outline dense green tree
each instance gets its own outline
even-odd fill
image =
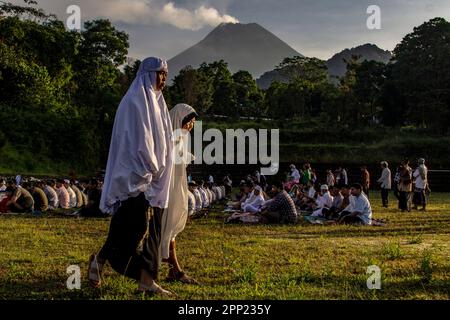
[[[262,108],[263,96],[261,90],[258,88],[255,80],[249,72],[241,70],[232,75],[236,97],[237,110],[239,115],[246,116],[257,116],[261,114]]]
[[[405,98],[409,109],[406,113],[418,126],[435,129],[440,132],[447,132],[449,127],[450,113],[450,23],[442,18],[435,18],[415,28],[413,32],[405,36],[401,43],[396,47],[394,51],[392,76],[397,87]]]

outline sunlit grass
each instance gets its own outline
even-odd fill
[[[433,194],[427,212],[400,213],[393,207],[386,209],[381,208],[379,197],[372,192],[372,201],[375,219],[387,219],[387,225],[383,227],[327,226],[303,224],[292,226],[250,226],[225,224],[219,206],[206,218],[190,221],[178,240],[179,258],[186,272],[201,282],[200,286],[166,283],[164,279],[168,266],[162,266],[160,281],[163,286],[177,293],[181,299],[450,299],[450,194]],[[42,217],[22,216],[0,216],[0,299],[144,299],[136,290],[136,283],[117,274],[108,266],[105,271],[102,288],[98,290],[89,289],[86,279],[87,260],[90,254],[100,248],[107,234],[110,219],[82,219],[54,215]],[[81,290],[70,291],[66,287],[68,265],[80,265],[83,279]],[[367,268],[370,264],[380,266],[382,275],[382,289],[377,291],[367,289]]]

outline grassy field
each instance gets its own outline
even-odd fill
[[[248,226],[224,224],[219,207],[206,218],[190,221],[178,240],[179,257],[185,270],[201,282],[200,286],[165,283],[164,278],[168,268],[164,264],[161,273],[161,285],[177,293],[181,299],[450,299],[450,194],[435,194],[431,198],[428,212],[399,213],[396,209],[381,209],[378,195],[372,199],[375,218],[389,220],[386,227],[319,226],[303,224],[292,226]],[[136,292],[136,283],[117,274],[107,265],[105,269],[103,287],[97,291],[89,288],[86,278],[87,261],[90,254],[100,248],[107,234],[109,219],[82,219],[55,215],[42,217],[22,216],[0,216],[0,299],[160,299],[160,297],[144,297]],[[82,275],[81,290],[70,291],[66,287],[66,268],[70,265],[80,265]],[[368,276],[366,268],[371,265],[380,266],[382,279],[381,290],[368,290],[366,284]]]

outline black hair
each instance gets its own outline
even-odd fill
[[[198,117],[198,114],[195,112],[193,112],[189,114],[182,120],[182,127],[189,122],[195,117]]]
[[[359,190],[362,190],[362,185],[359,183],[355,183],[351,185],[351,187]]]
[[[244,186],[250,188],[254,188],[255,184],[251,181],[247,181]]]
[[[273,184],[272,182],[272,186],[273,186],[281,190],[284,190],[284,182],[281,180],[276,180]]]
[[[343,185],[342,184],[341,189],[350,189],[350,186],[347,184]]]

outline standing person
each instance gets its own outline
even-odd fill
[[[401,164],[397,166],[395,176],[394,174],[393,185],[393,193],[394,195],[397,199],[398,201],[400,198],[400,193],[398,189],[399,184],[400,180],[400,172],[402,168],[402,166]]]
[[[380,184],[381,190],[382,206],[386,208],[388,208],[389,204],[389,192],[391,188],[391,172],[388,166],[388,162],[382,160],[381,164],[382,172],[381,177],[376,181]]]
[[[348,178],[347,173],[345,169],[341,167],[339,167],[336,171],[336,184],[340,187],[347,185],[348,185]]]
[[[413,177],[415,181],[414,196],[414,209],[417,210],[419,205],[423,206],[422,207],[421,211],[425,211],[427,202],[425,193],[428,188],[428,169],[425,164],[425,159],[421,158],[418,161],[418,166],[413,173]]]
[[[328,187],[330,188],[334,187],[335,183],[335,178],[333,172],[332,174],[332,170],[328,169],[327,171],[327,175],[326,180]]]
[[[370,178],[370,174],[368,170],[367,171],[367,166],[362,166],[361,169],[361,183],[363,190],[363,191],[369,199]]]
[[[230,174],[227,174],[223,179],[223,183],[225,187],[226,193],[228,196],[231,193],[232,189],[232,182]]]
[[[101,285],[101,275],[104,264],[108,261],[114,270],[139,282],[138,291],[146,293],[172,294],[159,286],[156,282],[160,265],[160,252],[161,222],[163,211],[168,205],[170,183],[172,176],[172,152],[173,148],[172,135],[172,127],[168,110],[162,93],[168,74],[167,62],[160,59],[151,57],[143,60],[135,78],[120,104],[116,113],[112,134],[106,171],[100,202],[101,211],[112,216],[108,236],[103,246],[97,255],[93,254],[89,262],[89,279],[92,286],[97,287]]]
[[[309,184],[307,183],[312,180],[312,172],[309,163],[305,163],[303,166],[303,168],[301,178],[301,184],[305,185]],[[314,180],[313,183],[314,185]]]
[[[345,168],[341,168],[341,181],[342,181],[344,185],[348,185],[349,181],[348,183],[348,177],[347,172]]]
[[[210,174],[208,177],[208,182],[212,184],[214,183],[214,177]]]
[[[177,104],[170,112],[171,121],[174,132],[174,160],[172,177],[170,182],[169,195],[169,203],[163,214],[161,232],[161,256],[164,262],[169,263],[169,273],[167,277],[167,281],[178,281],[191,284],[196,283],[194,279],[188,276],[182,269],[178,261],[176,251],[176,236],[184,230],[188,216],[189,210],[189,194],[186,169],[187,165],[193,160],[193,156],[188,150],[188,146],[189,132],[193,129],[197,114],[195,110],[190,106],[186,104]]]
[[[410,212],[411,210],[411,203],[412,181],[412,170],[409,165],[409,160],[405,160],[402,164],[399,175],[400,175],[400,179],[398,188],[399,192],[399,209],[403,212],[407,211]]]

